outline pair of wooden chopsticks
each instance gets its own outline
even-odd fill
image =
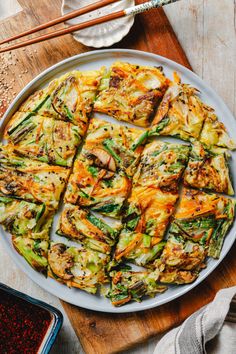
[[[154,8],[161,7],[168,4],[173,3],[180,0],[152,0],[139,5],[133,6],[128,8],[124,10],[119,11],[97,18],[75,25],[71,26],[68,28],[60,29],[22,42],[9,46],[0,49],[0,53],[12,50],[23,47],[67,34],[93,26],[99,24],[123,17],[133,15],[150,10]],[[57,24],[79,16],[103,7],[118,1],[123,1],[121,0],[101,0],[77,10],[53,20],[21,33],[9,38],[0,41],[0,45],[23,37],[34,33]]]

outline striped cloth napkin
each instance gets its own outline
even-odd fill
[[[236,286],[229,288],[223,289],[218,292],[214,300],[209,304],[205,306],[186,319],[183,324],[167,333],[158,343],[153,354],[232,354],[236,354],[236,309],[234,296],[236,295]]]

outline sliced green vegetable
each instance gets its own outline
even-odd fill
[[[145,142],[149,135],[149,132],[147,131],[145,131],[133,145],[132,144],[131,150],[134,151],[136,150],[138,146],[143,145],[141,144]]]
[[[121,206],[118,204],[105,204],[100,206],[98,205],[92,206],[92,209],[95,211],[103,213],[110,214],[116,212],[118,212],[120,210]]]
[[[114,145],[113,141],[110,139],[108,139],[104,141],[103,144],[106,150],[110,153],[112,157],[120,163],[122,163],[122,159],[115,153],[114,148],[113,150]]]
[[[151,130],[150,130],[148,135],[151,136],[155,135],[159,135],[159,134],[169,123],[170,119],[167,117],[166,117],[162,119],[157,125],[152,127]]]

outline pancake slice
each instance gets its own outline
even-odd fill
[[[114,271],[110,273],[112,279],[111,288],[107,296],[111,301],[112,305],[117,306],[121,306],[126,304],[131,301],[141,302],[144,296],[148,296],[153,297],[157,294],[163,292],[167,289],[166,286],[158,284],[158,273],[146,271],[138,272],[122,270],[118,271]]]
[[[196,280],[198,276],[201,269],[206,267],[205,266],[206,251],[204,246],[189,240],[185,240],[181,235],[175,235],[170,232],[169,236],[163,251],[161,257],[154,262],[154,267],[160,272],[159,277],[159,282],[166,284],[187,284],[191,283]]]
[[[82,209],[78,206],[66,204],[61,214],[57,234],[64,236],[72,240],[81,242],[85,247],[88,247],[96,251],[108,254],[110,254],[112,246],[115,244],[117,237],[119,233],[119,225],[112,227],[108,225],[105,221],[86,210]]]
[[[156,135],[173,136],[188,141],[193,141],[199,138],[206,115],[206,107],[198,96],[198,90],[186,84],[184,84],[173,82],[168,89],[165,94],[162,101],[159,106],[151,127],[149,132],[149,136]]]
[[[108,279],[105,270],[105,268],[109,260],[109,256],[102,253],[96,252],[90,249],[73,247],[69,247],[62,243],[51,243],[48,258],[48,262],[49,266],[48,275],[56,280],[65,284],[69,287],[75,287],[93,294],[97,292],[99,285],[107,283]]]
[[[40,204],[44,203],[48,207],[56,209],[58,205],[61,195],[65,187],[69,174],[70,170],[60,166],[53,166],[39,161],[35,161],[24,157],[20,157],[12,152],[11,148],[8,146],[0,146],[0,193],[7,197],[13,197]]]
[[[235,141],[232,140],[228,134],[226,128],[223,123],[219,121],[213,109],[209,108],[208,107],[207,116],[207,117],[204,123],[199,140],[209,148],[211,149],[211,148],[216,146],[231,149],[229,150],[234,150],[236,149],[236,145]]]
[[[143,134],[143,130],[109,123],[98,118],[91,119],[85,143],[81,152],[82,156],[90,160],[93,165],[96,166],[107,169],[113,172],[117,172],[122,171],[129,176],[133,175],[137,167],[141,153],[143,149],[143,141],[139,141]]]
[[[126,259],[135,263],[135,264],[144,266],[148,264],[160,255],[165,243],[162,242],[170,221],[170,219],[175,209],[175,205],[179,194],[171,192],[165,192],[159,189],[148,187],[139,187],[135,186],[132,190],[131,196],[128,200],[128,205],[123,222],[125,226],[120,235],[118,243],[116,247],[114,258],[116,263]]]
[[[45,204],[36,204],[4,196],[0,194],[0,223],[4,228],[4,229],[10,233],[14,236],[19,237],[19,236],[28,238],[45,240],[49,240],[49,234],[52,223],[52,220],[54,215],[54,211],[46,207]]]
[[[146,234],[135,232],[130,231],[124,228],[120,234],[118,243],[116,247],[114,258],[117,263],[121,261],[126,260],[133,262],[137,265],[142,266],[146,266],[160,255],[166,242],[160,242],[160,239],[156,237],[152,237]]]
[[[134,184],[140,186],[146,186],[171,190],[178,190],[178,183],[186,166],[187,165],[190,147],[186,145],[177,144],[164,142],[160,141],[154,141],[146,145],[141,156],[141,160],[139,165],[137,171],[134,176]]]
[[[71,176],[70,176],[64,200],[67,203],[88,207],[92,210],[99,212],[102,214],[113,217],[119,217],[125,200],[126,199],[131,187],[131,180],[123,173],[115,173],[92,165],[90,160],[86,160],[79,156],[75,162],[73,171]]]
[[[78,126],[82,136],[86,132],[88,120],[92,110],[97,91],[104,69],[102,68],[101,70],[87,71],[84,72],[76,71],[69,72],[54,80],[44,89],[37,91],[27,99],[19,109],[22,112],[32,113],[40,115],[70,122]]]
[[[211,193],[207,193],[197,190],[184,188],[182,197],[170,229],[171,233],[182,237],[187,240],[191,240],[197,244],[202,245],[207,251],[208,256],[219,259],[224,239],[234,219],[236,201],[233,199]]]
[[[48,260],[48,253],[49,243],[47,240],[35,239],[24,237],[12,237],[12,242],[14,247],[19,254],[24,257],[24,259],[28,262],[30,266],[36,270],[45,274],[46,275],[47,274]]]
[[[94,111],[105,113],[119,120],[128,122],[138,126],[146,127],[150,125],[151,120],[154,114],[154,110],[158,102],[163,96],[169,84],[169,80],[163,75],[161,68],[136,65],[118,61],[118,62],[113,63],[110,69],[104,76],[101,82],[98,95],[95,102],[94,107]]]
[[[203,189],[209,189],[219,193],[224,193],[230,195],[234,195],[234,192],[230,177],[229,169],[227,161],[228,159],[228,154],[226,150],[222,149],[218,152],[217,150],[213,151],[206,148],[199,142],[195,142],[191,150],[190,157],[187,168],[184,175],[184,184],[187,186]]]
[[[178,198],[178,193],[174,192],[162,191],[161,189],[148,187],[133,187],[131,195],[128,201],[128,207],[124,219],[124,221],[128,230],[149,235],[149,236],[154,237],[160,241],[163,239],[171,217],[174,212],[176,203]]]
[[[70,123],[41,116],[32,116],[25,121],[26,113],[18,113],[13,116],[5,130],[5,137],[12,145],[13,150],[20,155],[28,157],[51,164],[69,167],[72,165],[73,159],[77,148],[81,141],[80,131],[79,131],[78,127]]]

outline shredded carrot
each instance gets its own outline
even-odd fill
[[[120,280],[122,276],[122,272],[120,271],[118,272],[117,272],[115,276],[112,280],[112,282],[116,285]]]
[[[180,84],[181,83],[181,79],[177,72],[174,71],[173,74],[173,79],[175,83]]]
[[[40,136],[40,133],[42,129],[44,121],[44,120],[43,118],[38,126],[37,130],[36,131],[36,137],[35,142],[38,144]]]
[[[131,299],[131,295],[130,295],[126,298],[118,301],[114,301],[111,303],[115,306],[119,306],[124,304],[130,301]]]
[[[137,233],[135,239],[131,241],[127,247],[122,251],[119,254],[115,255],[115,259],[118,260],[122,258],[124,256],[130,253],[137,245],[142,239],[142,235],[141,233]]]
[[[122,137],[123,144],[126,148],[127,146],[128,148],[127,143],[126,137],[124,133],[123,127],[120,127],[120,130]]]
[[[84,219],[82,220],[84,224],[88,227],[89,231],[89,233],[95,233],[93,234],[98,235],[102,238],[104,238],[104,236],[103,232],[94,225],[87,220],[88,219]]]

